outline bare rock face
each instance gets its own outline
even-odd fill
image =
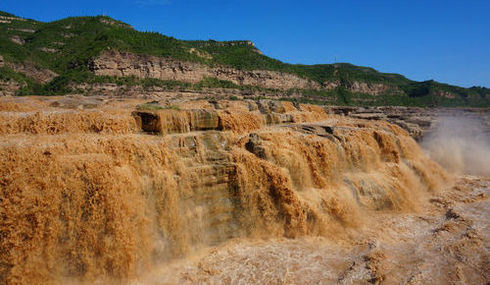
[[[322,84],[325,89],[330,90],[334,89],[340,86],[341,85],[340,81],[324,81],[326,82],[322,82],[324,83]]]
[[[325,110],[329,113],[343,115],[359,119],[376,120],[383,120],[397,125],[408,131],[411,136],[417,140],[421,139],[437,125],[441,117],[455,116],[460,117],[467,117],[473,120],[482,120],[484,125],[485,131],[490,133],[490,109],[454,108],[440,108],[436,109],[432,108],[410,107],[394,106],[366,107],[336,106],[328,106]]]
[[[40,50],[47,53],[54,53],[58,52],[58,50],[53,48],[41,47]]]
[[[180,61],[168,58],[133,54],[114,51],[102,52],[100,56],[92,60],[89,64],[90,69],[97,75],[103,75],[120,77],[125,76],[134,76],[140,78],[155,78],[163,80],[174,80],[193,83],[197,83],[206,77],[213,77],[222,80],[227,80],[239,85],[251,85],[266,88],[286,90],[294,88],[307,89],[319,89],[320,85],[318,83],[290,74],[272,71],[258,70],[239,70],[227,67],[211,67],[197,63]]]
[[[245,144],[245,148],[250,152],[252,153],[258,157],[264,159],[266,158],[266,151],[262,143],[261,139],[257,133],[251,133],[249,136],[249,141]]]
[[[17,64],[9,62],[5,62],[4,57],[0,54],[0,67],[6,66],[12,69],[16,72],[24,73],[26,75],[33,78],[38,81],[44,83],[48,82],[58,75],[56,73],[48,69],[40,69],[33,65],[28,63],[22,64]],[[24,87],[25,83],[20,83],[14,80],[0,80],[0,96],[14,96],[20,88]]]
[[[19,83],[15,81],[11,80],[0,80],[0,96],[11,96],[15,95],[15,94],[20,87]],[[3,57],[4,56],[0,55],[0,67],[1,67],[5,66],[5,62]]]
[[[447,91],[439,91],[438,94],[439,97],[450,98],[448,99],[453,99],[457,97],[457,94],[452,93]]]
[[[0,16],[0,23],[10,23],[15,20],[16,21],[26,21],[26,19],[16,17],[6,16]]]
[[[346,86],[349,91],[356,93],[361,93],[373,95],[378,95],[389,89],[389,86],[379,83],[369,83],[363,82],[355,81]]]
[[[15,43],[20,45],[24,45],[25,44],[25,40],[21,38],[21,37],[17,35],[14,35],[10,37],[10,40]]]
[[[26,33],[34,33],[37,31],[33,29],[21,28],[8,28],[8,30],[13,31],[18,31]]]
[[[103,18],[99,20],[101,23],[115,26],[123,28],[128,28],[133,29],[133,27],[127,24],[121,22],[117,22],[111,19],[107,18]],[[71,26],[70,27],[71,29]]]
[[[193,131],[216,130],[223,129],[220,125],[220,119],[216,111],[208,110],[195,109],[193,110],[177,110],[147,111],[136,111],[132,113],[133,116],[136,120],[137,124],[144,132],[151,133],[183,133]]]
[[[413,107],[383,106],[384,107],[352,107],[340,106],[338,107],[327,107],[327,112],[344,115],[360,119],[377,120],[384,120],[398,125],[409,132],[412,137],[418,140],[425,134],[436,120],[437,114],[432,109]]]
[[[30,63],[18,64],[9,62],[5,62],[5,61],[2,55],[0,55],[0,67],[7,66],[11,68],[16,72],[24,73],[26,75],[33,78],[38,81],[42,83],[48,82],[58,75],[58,74],[48,69],[41,69]]]
[[[340,87],[344,88],[351,92],[367,94],[375,96],[384,93],[393,87],[380,83],[372,83],[357,81],[343,83],[339,81],[327,81],[320,83],[292,74],[266,70],[240,70],[229,67],[221,66],[216,66],[212,67],[199,63],[182,61],[170,58],[133,54],[133,53],[114,51],[105,51],[89,62],[89,68],[95,74],[101,76],[125,77],[132,76],[139,78],[154,78],[162,80],[172,80],[191,83],[195,84],[208,77],[229,81],[237,85],[246,85],[272,89],[283,90],[299,89],[310,90],[331,90]],[[211,58],[210,54],[204,54],[198,53],[194,48],[188,51],[203,58]]]
[[[202,52],[194,48],[190,48],[189,51],[190,54],[194,54],[202,58],[207,59],[212,59],[212,56],[208,53],[204,51]]]
[[[17,91],[19,90],[20,86],[18,82],[11,80],[5,81],[1,81],[0,79],[0,96],[14,96]]]
[[[208,130],[223,131],[232,129],[239,130],[247,129],[253,130],[265,125],[273,125],[309,121],[316,118],[323,119],[325,115],[324,111],[319,107],[315,108],[310,107],[306,109],[300,105],[295,106],[289,102],[272,101],[268,100],[254,101],[247,101],[247,110],[236,111],[230,112],[228,104],[218,101],[209,101],[213,106],[213,110],[196,109],[188,109],[184,110],[167,108],[163,108],[159,110],[138,110],[131,113],[135,119],[139,128],[146,133],[157,134],[164,134],[184,133],[196,131],[210,131]]]
[[[68,86],[79,93],[91,96],[98,95],[102,95],[110,97],[127,98],[162,99],[180,99],[184,98],[191,99],[201,99],[205,98],[210,99],[227,99],[233,97],[244,99],[262,97],[276,100],[283,98],[299,98],[303,95],[299,92],[289,94],[285,92],[277,92],[277,90],[269,90],[265,89],[261,90],[238,89],[226,88],[204,88],[197,90],[193,88],[189,88],[184,86],[175,86],[171,88],[163,86],[153,86],[131,85],[111,83],[97,83],[93,84],[87,83],[72,83]]]
[[[9,63],[5,63],[12,69],[17,72],[23,73],[28,76],[31,77],[37,81],[44,83],[51,81],[54,77],[58,76],[58,74],[48,69],[41,69],[30,63],[19,64]]]
[[[358,93],[373,95],[378,95],[388,90],[390,86],[380,83],[372,83],[356,81],[350,82],[343,86],[340,81],[325,81],[322,85],[325,89],[330,90],[334,89],[338,87],[342,86],[351,92]]]

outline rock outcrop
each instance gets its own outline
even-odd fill
[[[298,92],[291,93],[279,90],[270,90],[266,89],[260,90],[237,89],[225,88],[201,88],[197,90],[193,88],[188,88],[184,86],[165,87],[155,86],[130,85],[111,83],[98,83],[94,84],[81,83],[77,84],[70,84],[69,86],[75,93],[79,93],[90,96],[104,95],[109,97],[130,98],[157,99],[171,100],[180,98],[195,99],[231,99],[266,98],[274,100],[289,98],[301,98],[302,94]]]
[[[0,80],[0,96],[12,96],[16,94],[16,93],[20,88],[21,87],[19,83],[13,80]],[[3,57],[4,56],[0,55],[0,67],[1,67],[5,66],[5,62]]]
[[[30,77],[42,83],[50,82],[54,77],[58,76],[58,74],[48,69],[39,68],[33,64],[29,63],[23,63],[23,64],[8,62],[5,61],[3,56],[0,54],[0,67],[6,66],[12,69],[16,72],[22,73],[29,77]]]
[[[213,130],[218,131],[237,130],[255,130],[267,125],[273,125],[289,123],[297,123],[306,122],[324,119],[326,114],[322,108],[318,106],[302,105],[304,104],[294,105],[289,102],[280,102],[267,100],[257,101],[248,100],[245,108],[231,112],[228,104],[224,104],[217,101],[209,101],[213,106],[213,110],[203,109],[193,109],[177,110],[169,108],[163,108],[160,110],[142,110],[134,111],[132,114],[141,130],[148,133],[165,135],[175,133],[183,133],[197,131],[206,131]]]
[[[359,81],[348,82],[343,84],[339,81],[326,81],[321,84],[325,89],[330,90],[340,87],[344,87],[349,91],[355,93],[360,93],[372,95],[378,95],[383,93],[392,88],[388,85],[380,83],[361,82]]]
[[[238,85],[250,85],[266,88],[286,90],[294,88],[303,89],[319,89],[321,85],[310,80],[302,78],[292,74],[262,70],[242,70],[226,67],[212,67],[198,63],[180,61],[175,59],[143,55],[114,51],[105,51],[95,58],[89,63],[89,68],[97,75],[103,75],[120,77],[123,76],[134,76],[140,78],[155,78],[163,80],[173,80],[194,83],[198,83],[206,77],[212,77],[217,79],[230,81]]]
[[[338,81],[327,81],[320,85],[316,82],[292,74],[273,71],[259,70],[240,70],[223,66],[219,67],[212,67],[198,63],[181,61],[169,58],[150,56],[114,51],[105,51],[96,58],[92,59],[89,65],[90,69],[97,75],[103,75],[120,77],[127,76],[134,76],[138,78],[155,78],[163,80],[173,80],[194,83],[198,83],[206,77],[212,77],[217,79],[230,81],[238,85],[243,85],[258,86],[264,88],[283,90],[296,89],[312,89],[316,90],[323,89],[331,90],[341,86],[352,92],[373,95],[378,95],[390,89],[390,86],[380,83],[371,83],[356,81],[346,83],[343,85]],[[210,55],[199,54],[200,57],[210,58]],[[191,49],[190,52],[195,54],[195,49]]]
[[[24,45],[25,44],[25,40],[18,35],[12,35],[9,39],[13,42],[20,45]]]
[[[46,69],[40,68],[33,64],[29,63],[27,63],[19,64],[15,63],[8,62],[4,64],[11,68],[16,72],[22,73],[29,77],[30,77],[39,82],[44,83],[51,81],[54,77],[58,76],[58,74],[48,69]]]
[[[0,80],[0,96],[14,96],[16,93],[21,87],[19,83],[13,80]]]
[[[0,23],[7,23],[7,24],[12,22],[13,21],[24,21],[25,23],[26,19],[25,19],[13,16],[0,16]]]
[[[5,62],[3,56],[0,55],[0,68],[5,66],[10,68],[17,72],[23,73],[28,76],[40,82],[45,83],[51,81],[57,74],[48,69],[40,69],[35,66],[31,64],[17,64],[9,62]],[[26,87],[26,82],[18,82],[12,79],[7,80],[0,80],[0,96],[14,96],[20,88]]]
[[[354,81],[346,85],[345,87],[350,91],[356,93],[360,93],[372,95],[378,95],[388,90],[390,87],[384,84],[378,83],[370,83],[364,82]]]
[[[327,106],[325,108],[328,113],[346,115],[354,118],[372,120],[383,120],[397,125],[409,132],[411,136],[417,140],[421,139],[436,126],[441,118],[456,116],[462,118],[466,117],[472,120],[482,121],[482,132],[486,132],[490,133],[490,109],[480,108],[430,108],[412,107],[392,106],[370,107],[338,106]]]

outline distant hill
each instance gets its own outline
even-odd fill
[[[397,74],[382,73],[370,68],[344,63],[313,65],[298,65],[288,64],[264,55],[249,41],[184,41],[152,32],[135,31],[130,25],[106,16],[86,17],[72,17],[48,23],[22,18],[0,11],[0,94],[21,95],[47,95],[77,93],[90,93],[90,89],[85,87],[103,84],[115,84],[119,86],[142,86],[147,89],[152,87],[173,90],[198,90],[204,88],[214,88],[240,90],[241,94],[271,94],[286,99],[323,104],[366,105],[457,106],[490,107],[490,89],[482,87],[463,88],[433,81],[416,82]]]

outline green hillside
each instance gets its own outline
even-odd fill
[[[465,106],[490,107],[490,89],[481,87],[463,88],[440,83],[434,81],[416,82],[397,74],[381,73],[373,69],[344,63],[315,65],[297,65],[287,64],[264,55],[250,42],[241,41],[218,42],[213,40],[205,41],[183,41],[157,33],[136,31],[129,25],[106,16],[88,17],[72,17],[47,23],[19,18],[4,12],[0,12],[0,53],[6,63],[25,64],[41,69],[50,69],[59,75],[49,82],[41,83],[21,72],[16,72],[7,65],[0,67],[0,80],[14,80],[23,84],[17,95],[36,94],[40,95],[63,94],[74,92],[68,88],[70,82],[113,82],[123,84],[136,84],[191,88],[214,87],[247,89],[246,88],[258,89],[252,86],[237,86],[230,82],[208,79],[197,85],[157,80],[141,80],[133,78],[119,78],[99,77],[90,72],[87,62],[102,51],[107,49],[172,58],[184,61],[198,62],[208,65],[222,65],[242,69],[271,70],[295,74],[315,81],[321,84],[325,82],[337,82],[339,86],[332,90],[291,90],[285,93],[303,93],[302,100],[321,103],[323,98],[333,98],[332,102],[339,104],[398,105],[443,106]],[[348,87],[354,82],[380,83],[390,87],[382,94],[374,96],[366,94],[350,92]],[[440,96],[441,92],[446,92],[451,96]]]

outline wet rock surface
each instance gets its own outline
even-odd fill
[[[386,106],[378,107],[361,107],[339,106],[327,106],[325,108],[328,113],[337,114],[348,116],[355,118],[371,120],[383,120],[398,125],[409,132],[411,136],[420,141],[426,134],[436,128],[439,122],[443,119],[449,117],[453,117],[477,121],[483,132],[490,133],[490,109],[486,108],[431,108],[409,107]]]
[[[214,283],[295,284],[486,284],[490,279],[488,268],[490,260],[490,246],[488,220],[490,201],[490,180],[472,176],[464,176],[457,179],[454,186],[429,198],[425,208],[415,213],[384,213],[374,222],[366,224],[362,234],[351,233],[354,242],[350,244],[338,237],[317,238],[277,239],[262,241],[247,239],[237,239],[210,250],[199,253],[192,260],[180,260],[164,265],[139,280],[145,284],[156,284],[162,282],[189,284]]]

